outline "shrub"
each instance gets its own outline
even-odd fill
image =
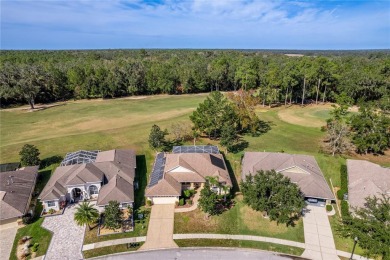
[[[152,201],[151,200],[147,200],[146,202],[147,206],[151,206],[152,205]]]
[[[31,247],[31,251],[34,252],[36,252],[38,249],[39,244],[37,243],[36,243]]]
[[[175,201],[175,205],[176,207],[180,204],[179,203],[178,201]]]
[[[26,215],[22,217],[22,220],[23,224],[27,225],[28,224],[32,223],[33,218],[31,214],[30,213],[26,214]]]
[[[327,206],[326,204],[326,211],[328,212],[332,211],[333,208],[332,205],[328,204]]]
[[[189,190],[185,190],[183,191],[184,197],[188,198],[191,197],[191,191]]]
[[[54,214],[55,212],[55,210],[53,209],[51,209],[47,212],[50,214]]]
[[[341,201],[341,213],[342,217],[346,217],[349,216],[349,206],[347,201]]]
[[[340,171],[340,189],[337,193],[337,196],[339,200],[343,200],[345,192],[346,193],[348,193],[348,178],[347,167],[346,165],[342,165]]]
[[[184,200],[182,197],[179,201],[179,206],[183,206],[184,204]]]
[[[187,199],[186,202],[186,204],[191,205],[192,205],[192,200],[191,199]]]

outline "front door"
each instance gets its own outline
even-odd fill
[[[72,191],[72,197],[75,202],[76,202],[82,199],[82,193],[81,189],[77,188],[74,188]]]

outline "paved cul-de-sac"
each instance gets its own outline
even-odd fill
[[[74,204],[67,207],[65,210],[64,214],[45,218],[42,225],[45,228],[53,232],[53,236],[49,247],[46,255],[46,259],[54,260],[57,259],[66,259],[73,260],[84,259],[81,253],[81,249],[83,244],[83,239],[85,230],[85,226],[79,226],[74,222],[74,218],[75,208],[78,206]]]

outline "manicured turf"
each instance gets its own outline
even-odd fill
[[[191,113],[205,98],[206,94],[198,95],[164,96],[153,96],[144,98],[130,99],[99,100],[68,102],[63,106],[58,106],[35,112],[30,112],[20,109],[0,110],[0,131],[1,135],[0,150],[0,163],[18,161],[20,148],[26,143],[34,144],[40,149],[41,158],[63,156],[68,152],[75,151],[80,149],[93,150],[98,149],[103,150],[117,148],[131,148],[136,149],[138,155],[144,156],[142,161],[145,174],[150,173],[153,163],[155,152],[150,149],[147,142],[151,126],[156,123],[163,128],[169,128],[173,122],[190,122],[188,117]],[[283,107],[269,109],[259,107],[256,111],[260,119],[268,123],[272,129],[259,137],[243,136],[250,143],[246,151],[261,151],[297,153],[314,155],[328,182],[330,177],[335,186],[339,185],[340,164],[345,163],[345,158],[329,156],[319,153],[321,140],[324,136],[319,127],[329,115],[329,106],[308,106],[303,108],[295,106],[288,108]],[[235,176],[234,184],[240,182],[241,167],[240,163],[243,152],[236,154],[226,154],[227,164],[234,172]],[[286,109],[299,120],[289,123],[281,119],[280,114]],[[229,225],[219,226],[218,230],[234,229],[245,233],[245,226],[238,223],[234,228]],[[373,161],[384,162],[388,165],[388,160],[378,156],[372,156],[368,158]],[[293,232],[291,234],[285,235],[295,241],[302,241],[302,237]],[[239,215],[236,208],[227,214],[227,219],[234,219],[235,214]],[[202,138],[198,143],[210,143],[217,144],[217,142]],[[270,230],[266,226],[256,231],[264,234]],[[317,125],[306,125],[315,121]],[[141,205],[142,201],[135,202]]]
[[[118,253],[130,251],[135,251],[139,249],[142,245],[144,243],[139,243],[139,246],[132,248],[127,248],[127,245],[125,244],[111,246],[94,249],[86,251],[83,252],[84,258],[89,258],[101,256],[105,255]]]
[[[176,244],[180,247],[231,247],[248,248],[257,249],[282,253],[287,254],[300,256],[303,253],[304,249],[282,245],[270,243],[253,241],[228,240],[210,239],[181,239],[179,240],[175,240]]]
[[[271,237],[295,241],[300,242],[304,242],[303,222],[299,220],[295,227],[287,227],[282,224],[278,224],[275,222],[263,217],[261,213],[253,210],[242,203],[240,195],[236,199],[236,205],[231,209],[218,216],[211,216],[209,220],[205,220],[205,214],[198,209],[194,211],[186,213],[175,213],[174,233],[205,233],[228,234],[232,234],[253,235]]]

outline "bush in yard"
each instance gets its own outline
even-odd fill
[[[192,195],[191,194],[190,190],[184,190],[183,193],[184,197],[188,198]]]
[[[33,219],[33,216],[29,213],[28,213],[22,217],[22,220],[23,224],[27,225],[28,224],[32,223]]]
[[[332,211],[333,208],[332,205],[328,204],[327,206],[326,204],[326,211],[328,212]]]
[[[187,199],[186,202],[186,204],[191,205],[192,205],[192,200],[191,199]]]
[[[104,226],[110,230],[114,230],[120,228],[122,223],[122,211],[121,211],[119,206],[119,202],[115,201],[109,201],[109,204],[105,207],[104,216]]]
[[[342,217],[348,217],[350,215],[349,212],[349,207],[348,202],[343,200],[342,202],[341,200],[341,213]]]
[[[50,214],[54,214],[55,212],[55,210],[53,209],[51,209],[47,212]]]
[[[31,248],[32,253],[33,252],[36,252],[38,249],[39,243],[35,243]]]
[[[25,144],[19,153],[22,166],[35,166],[40,164],[40,160],[39,157],[40,153],[37,147],[33,145],[29,144]]]
[[[184,204],[184,200],[182,197],[179,201],[179,206],[183,206]]]
[[[151,200],[147,200],[146,202],[147,206],[151,206],[152,205],[152,201]]]

